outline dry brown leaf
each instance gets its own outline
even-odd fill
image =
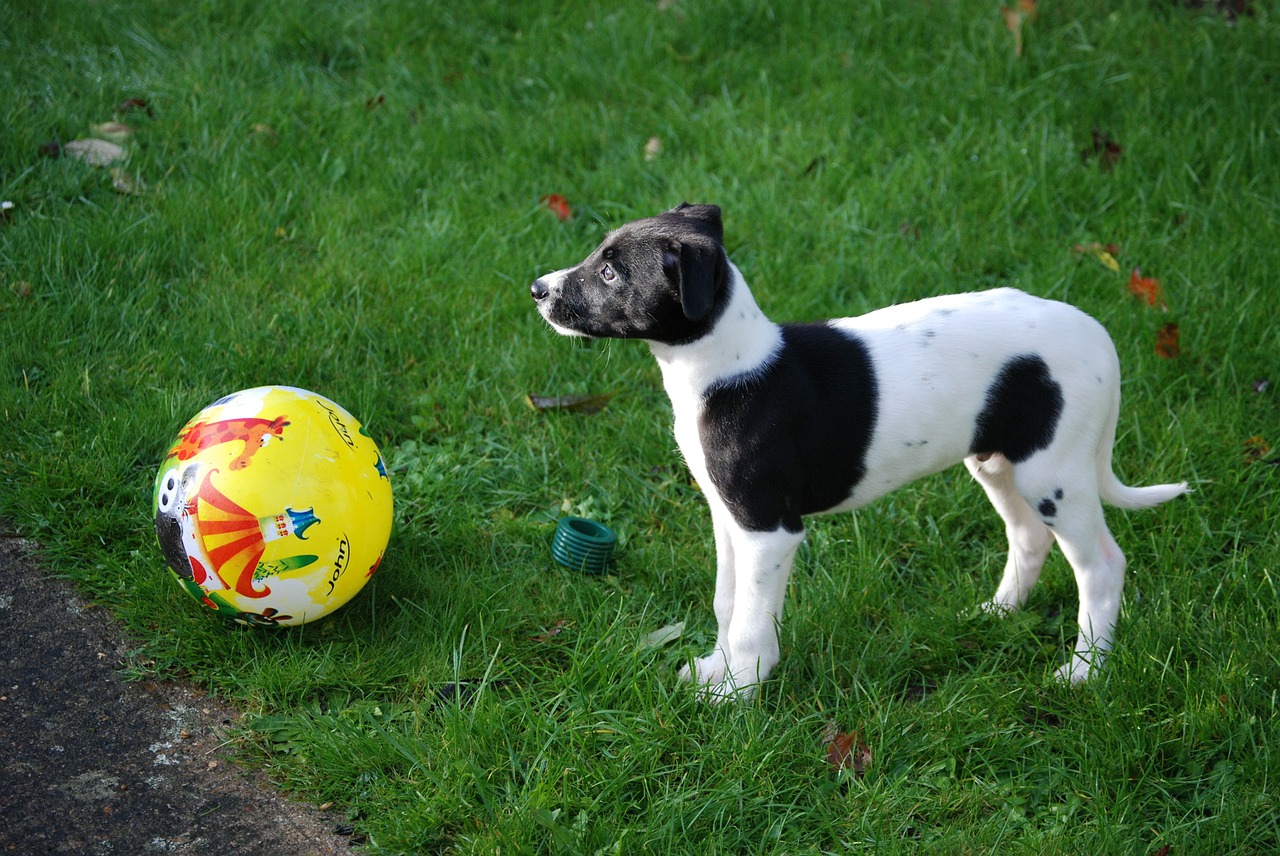
[[[106,167],[125,160],[127,156],[125,149],[118,144],[104,140],[94,139],[71,140],[62,147],[62,153],[94,166]]]
[[[1092,155],[1098,157],[1100,168],[1105,172],[1110,172],[1121,157],[1124,148],[1095,125],[1091,129],[1092,146],[1081,151],[1081,160],[1087,162]]]
[[[1168,308],[1163,297],[1163,292],[1159,280],[1149,277],[1142,276],[1140,269],[1135,267],[1132,271],[1128,286],[1129,291],[1135,296],[1141,299],[1149,306],[1165,312]]]
[[[540,201],[545,207],[555,215],[557,219],[563,222],[572,218],[573,214],[572,207],[566,197],[560,194],[547,194],[542,197]]]
[[[252,127],[251,132],[251,136],[260,139],[272,147],[278,143],[278,135],[276,130],[268,124],[262,123],[255,123]]]
[[[836,722],[829,722],[824,729],[823,738],[826,745],[826,756],[829,767],[836,772],[848,770],[856,777],[863,776],[872,763],[872,754],[870,748],[861,741],[857,731],[842,732]]]
[[[1250,463],[1259,461],[1266,457],[1271,451],[1271,445],[1260,435],[1255,435],[1250,437],[1245,441],[1244,446],[1245,460]]]
[[[546,643],[558,636],[567,628],[572,626],[572,622],[566,619],[560,619],[554,623],[551,627],[546,629],[544,633],[530,636],[529,640],[540,643]]]
[[[1018,0],[1017,4],[1013,7],[1000,6],[1005,25],[1014,38],[1015,57],[1021,57],[1023,53],[1023,31],[1025,26],[1034,20],[1037,9],[1036,3],[1032,0]]]
[[[153,111],[148,102],[143,99],[134,97],[123,101],[117,106],[117,111],[124,114],[135,111],[143,111],[149,118],[154,115]]]
[[[125,123],[112,121],[94,125],[90,128],[93,133],[105,139],[118,144],[123,144],[133,135],[133,129]]]
[[[1156,355],[1164,359],[1175,359],[1181,354],[1178,342],[1180,333],[1177,325],[1173,323],[1167,323],[1157,332],[1155,348]]]

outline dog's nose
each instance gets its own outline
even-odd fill
[[[530,288],[532,298],[536,301],[540,301],[546,298],[549,293],[549,288],[539,279],[533,282]]]

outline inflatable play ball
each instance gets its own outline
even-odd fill
[[[234,393],[207,406],[183,427],[164,461],[156,481],[153,510],[159,545],[180,586],[209,609],[238,622],[255,625],[294,625],[312,621],[337,609],[358,593],[379,566],[391,532],[393,499],[386,468],[376,445],[352,415],[329,399],[302,389],[268,385]]]

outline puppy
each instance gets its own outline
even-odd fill
[[[683,204],[672,210],[614,230],[582,263],[538,278],[530,290],[541,316],[563,335],[646,340],[658,361],[674,413],[677,443],[710,508],[718,561],[714,605],[718,626],[715,649],[681,672],[712,698],[752,694],[780,659],[776,629],[796,551],[804,536],[803,516],[857,508],[914,479],[963,461],[1005,522],[1010,550],[1001,581],[987,609],[1003,612],[1023,605],[1055,540],[1072,567],[1079,591],[1078,639],[1058,677],[1082,682],[1110,648],[1120,605],[1126,560],[1106,526],[1101,501],[1126,509],[1148,508],[1187,492],[1186,483],[1137,488],[1124,486],[1112,472],[1112,451],[1121,397],[1117,352],[1102,325],[1075,308],[1008,288],[933,298],[821,323],[777,325],[760,311],[739,271],[725,254],[721,213],[717,206]]]

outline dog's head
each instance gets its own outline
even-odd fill
[[[727,299],[729,265],[724,251],[721,215],[718,206],[682,204],[665,213],[628,223],[613,232],[579,265],[539,277],[530,288],[542,316],[559,332],[566,335],[612,338],[636,338],[673,344],[695,341],[712,328]]]

